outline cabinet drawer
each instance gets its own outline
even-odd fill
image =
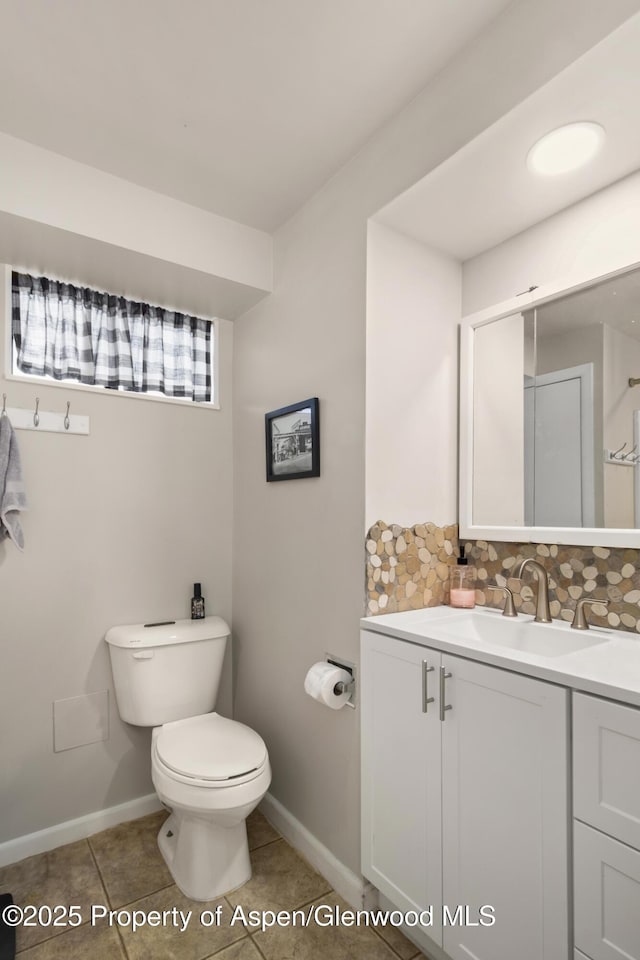
[[[640,850],[640,709],[621,705],[583,694],[575,694],[573,698],[574,788],[574,815],[579,819]]]
[[[640,852],[633,849],[577,821],[574,828],[574,878],[575,946],[593,960],[640,960]]]

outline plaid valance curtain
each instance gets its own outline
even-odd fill
[[[213,340],[211,322],[109,294],[44,278],[12,272],[12,332],[18,369],[26,374],[52,377],[57,380],[71,380],[113,389],[137,392],[160,392],[166,396],[186,398],[198,402],[210,401]]]

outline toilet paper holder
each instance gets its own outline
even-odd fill
[[[338,693],[349,692],[350,696],[344,705],[355,710],[356,672],[356,665],[349,661],[344,660],[329,653],[325,653],[324,660],[335,666],[343,669],[351,674],[351,680],[346,682],[339,681],[334,688],[334,692]]]

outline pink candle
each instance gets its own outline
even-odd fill
[[[471,608],[475,607],[475,590],[471,588],[461,587],[452,587],[450,590],[450,604],[452,607],[463,608]]]

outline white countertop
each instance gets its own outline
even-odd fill
[[[363,629],[403,639],[416,644],[496,666],[582,691],[640,707],[640,638],[638,634],[619,630],[591,628],[586,636],[604,640],[600,644],[558,656],[550,657],[508,648],[503,645],[493,644],[488,640],[473,640],[454,637],[455,621],[472,613],[488,618],[502,618],[500,610],[477,607],[472,611],[440,606],[430,608],[364,618],[360,622]],[[569,631],[570,624],[553,620],[553,627]],[[524,622],[533,621],[533,617],[520,615],[518,619]],[[536,624],[535,630],[545,630],[545,624]]]

